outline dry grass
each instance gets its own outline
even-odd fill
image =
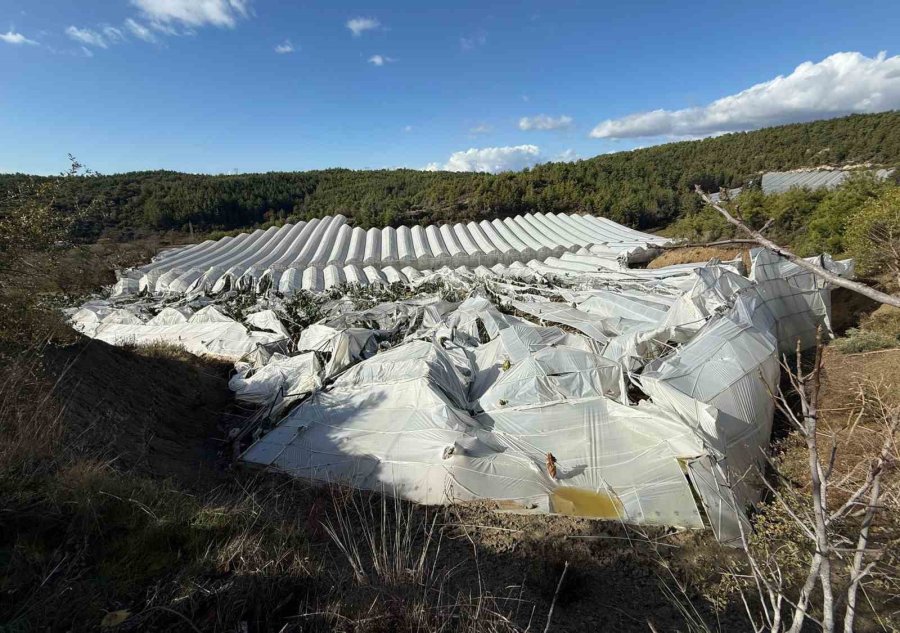
[[[847,354],[864,353],[900,347],[900,309],[885,305],[882,305],[869,314],[863,315],[860,320],[859,327],[852,327],[846,330],[842,337],[836,339],[833,344],[834,349]]]
[[[53,383],[48,390],[48,377],[44,375],[41,357],[44,351],[44,345],[40,345],[15,354],[0,356],[4,369],[0,376],[0,476],[27,476],[39,469],[43,462],[51,458],[59,446],[63,435],[62,405],[53,399]]]
[[[225,367],[167,346],[120,349],[81,340],[58,317],[60,304],[113,280],[109,271],[149,257],[142,245],[100,244],[49,255],[40,253],[22,266],[33,271],[26,278],[11,274],[0,278],[0,583],[0,630],[94,630],[104,622],[118,621],[117,630],[256,631],[518,631],[505,613],[513,603],[496,599],[481,585],[455,584],[454,572],[470,566],[466,556],[451,560],[439,549],[419,546],[423,528],[439,539],[444,528],[409,504],[378,506],[376,496],[308,486],[294,480],[229,470],[229,459],[216,460],[214,422],[228,406]],[[361,568],[341,554],[350,543]],[[345,528],[329,537],[326,525],[339,526],[343,515]],[[348,522],[349,508],[359,511]]]
[[[162,420],[184,429],[186,446],[195,398],[189,372],[177,368],[183,360],[150,358],[96,343],[75,355],[80,381],[73,385],[36,368],[29,372],[11,363],[27,381],[6,381],[0,398],[5,451],[0,452],[0,619],[11,630],[94,630],[110,612],[126,618],[117,630],[252,631],[498,631],[541,630],[554,599],[553,631],[609,626],[617,630],[646,630],[641,610],[651,608],[657,627],[675,626],[682,616],[660,591],[656,575],[660,550],[672,560],[687,552],[688,544],[659,530],[643,534],[618,525],[565,517],[502,515],[483,503],[436,511],[372,494],[331,487],[316,487],[270,474],[221,471],[198,481],[186,478],[199,457],[181,445],[146,470],[120,450],[128,447],[106,426],[83,428],[78,420],[94,415],[84,402],[106,402],[103,384],[116,393],[122,412],[108,422],[126,426],[128,406],[134,406],[134,419],[154,403],[132,391],[158,389],[169,392]],[[712,613],[692,587],[689,594],[708,618]],[[555,592],[567,562],[570,568],[557,596]],[[143,366],[149,373],[129,377]]]
[[[714,258],[724,261],[731,260],[741,257],[746,269],[749,270],[750,265],[749,250],[737,248],[705,247],[686,247],[667,250],[648,264],[648,268],[653,269],[671,265],[693,263],[705,263]]]
[[[41,344],[48,338],[60,342],[71,342],[77,340],[63,318],[60,309],[80,303],[81,299],[116,280],[113,271],[147,261],[160,245],[160,238],[149,238],[125,244],[106,242],[32,253],[20,253],[13,257],[5,253],[0,256],[8,258],[0,264],[0,345],[32,346]]]
[[[900,308],[886,305],[881,305],[875,310],[861,321],[860,326],[861,329],[877,332],[900,340]]]
[[[171,360],[185,362],[192,362],[193,356],[182,347],[172,343],[160,342],[151,342],[151,343],[139,345],[126,345],[122,347],[140,356],[153,359]]]
[[[476,587],[455,583],[454,572],[468,567],[470,561],[446,555],[441,546],[447,517],[378,496],[334,488],[313,487],[267,474],[227,473],[188,488],[177,480],[144,475],[124,467],[103,444],[89,448],[71,434],[84,435],[84,429],[66,426],[77,403],[65,401],[73,392],[65,379],[45,372],[42,346],[7,360],[0,375],[0,622],[6,630],[94,630],[110,612],[124,619],[118,630],[198,630],[483,631],[518,631],[512,613],[524,600],[496,598],[480,582]],[[137,362],[181,362],[164,349],[163,359],[141,357]],[[185,407],[191,406],[191,395],[184,393]]]

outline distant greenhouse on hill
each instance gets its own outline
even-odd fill
[[[812,189],[834,189],[845,183],[853,174],[869,174],[877,180],[885,180],[894,174],[895,169],[837,169],[823,168],[821,169],[808,169],[779,172],[775,171],[766,172],[757,180],[751,180],[749,185],[753,186],[758,182],[760,188],[765,195],[783,193],[795,188]],[[734,197],[742,191],[742,186],[728,190],[729,197]],[[720,200],[720,193],[716,193],[711,197],[716,201]]]

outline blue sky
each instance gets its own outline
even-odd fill
[[[526,2],[386,3],[280,2],[269,0],[0,0],[0,171],[54,173],[65,169],[67,152],[102,173],[161,168],[206,173],[300,170],[330,167],[369,168],[397,167],[499,170],[520,168],[535,161],[581,158],[674,140],[791,121],[900,108],[900,4],[896,0],[864,2]]]

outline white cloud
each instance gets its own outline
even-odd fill
[[[368,30],[373,30],[378,28],[381,26],[379,21],[373,18],[357,17],[347,21],[345,26],[352,31],[354,37],[358,37],[364,32]]]
[[[168,36],[180,36],[182,33],[172,26],[158,21],[151,21],[150,26],[153,30]],[[185,35],[191,35],[196,34],[194,30],[188,27],[184,32]]]
[[[208,25],[222,27],[233,28],[239,19],[247,17],[250,12],[250,0],[131,0],[131,4],[139,8],[143,14],[154,26],[159,25],[163,27],[172,23],[176,23],[189,27],[200,27]]]
[[[275,47],[275,52],[279,54],[285,54],[294,53],[295,49],[290,39],[286,39],[280,44]]]
[[[470,51],[486,44],[487,38],[486,33],[482,31],[470,37],[460,37],[460,48],[464,51]]]
[[[531,117],[522,117],[519,121],[519,128],[524,131],[533,130],[554,130],[563,129],[571,127],[573,120],[570,116],[563,115],[556,118],[543,114]]]
[[[25,44],[30,45],[38,45],[38,42],[32,40],[17,32],[15,32],[10,29],[6,34],[0,33],[0,40],[9,44],[16,45],[21,45]]]
[[[489,124],[481,123],[469,129],[469,134],[473,135],[489,134],[492,130],[492,128]]]
[[[576,151],[570,148],[565,150],[554,156],[552,160],[555,162],[573,162],[579,160],[580,158]]]
[[[94,57],[94,53],[91,50],[84,46],[81,46],[80,49],[85,57],[91,58]]]
[[[445,164],[431,163],[424,169],[428,171],[483,172],[497,173],[507,171],[516,171],[535,164],[540,160],[540,148],[534,145],[522,145],[518,146],[473,148],[463,151],[454,152]]]
[[[87,45],[103,48],[107,48],[108,46],[106,41],[103,36],[99,33],[90,29],[81,29],[74,26],[69,26],[65,31],[68,36],[72,39]]]
[[[375,54],[366,61],[376,66],[383,66],[388,63],[396,62],[396,59],[378,54]]]
[[[131,18],[125,19],[125,25],[134,36],[144,41],[153,43],[157,41],[156,37],[150,29]]]
[[[107,40],[113,43],[117,42],[124,41],[125,37],[123,32],[118,28],[111,26],[107,25],[102,28],[103,35],[107,38]]]
[[[723,97],[706,106],[674,110],[656,110],[603,121],[589,135],[595,138],[630,138],[664,136],[706,136],[716,133],[744,130],[855,113],[876,112],[900,108],[900,56],[887,57],[883,51],[871,59],[858,52],[838,52],[817,63],[808,61],[801,64],[790,74],[757,84],[734,95]]]

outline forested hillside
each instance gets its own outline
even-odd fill
[[[80,226],[83,237],[96,236],[105,230],[186,230],[189,225],[200,231],[226,230],[341,213],[361,227],[464,220],[539,211],[594,213],[642,229],[664,226],[679,217],[697,210],[699,203],[691,188],[698,182],[709,190],[738,185],[761,171],[866,162],[891,166],[900,165],[900,111],[771,128],[600,156],[571,163],[547,163],[522,172],[495,175],[404,170],[357,171],[342,169],[303,172],[208,176],[162,171],[70,178],[55,193],[55,205],[63,209],[90,208]],[[23,175],[0,175],[0,200],[31,178]]]

